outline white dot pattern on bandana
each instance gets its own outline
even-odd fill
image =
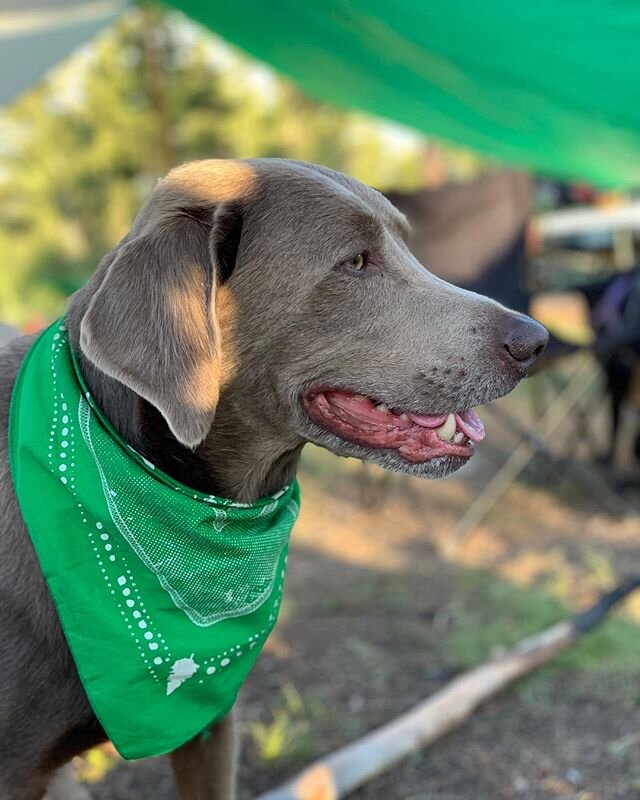
[[[66,336],[56,334],[52,348],[53,352],[51,361],[52,381],[54,392],[54,408],[50,436],[50,442],[55,442],[59,415],[63,412],[68,412],[68,405],[63,393],[58,386],[58,373],[57,362],[62,350],[66,345]],[[91,529],[89,534],[92,541],[92,547],[104,579],[109,585],[111,593],[114,597],[116,593],[114,587],[110,585],[110,580],[102,553],[112,549],[107,533],[101,532],[99,541],[94,533],[103,531],[104,525],[99,520],[95,525],[95,531]],[[60,442],[61,447],[70,449],[71,464],[75,467],[75,432],[73,428],[64,427],[60,432],[60,436],[69,437]],[[155,681],[159,683],[162,679],[152,665],[145,648],[137,642],[138,650]],[[75,496],[76,492],[75,477],[73,473],[68,476],[63,475],[60,480]],[[66,464],[55,464],[53,454],[54,448],[50,448],[48,457],[50,466],[53,471],[57,468],[59,472],[66,473]],[[83,523],[88,524],[83,504],[79,502],[75,504],[79,510]],[[68,414],[62,414],[62,423],[69,424]],[[66,330],[64,326],[60,326],[59,330],[62,335]],[[121,614],[125,616],[122,606],[118,604]],[[115,560],[115,556],[109,556],[110,560]]]
[[[153,572],[174,603],[199,627],[214,625],[223,620],[248,614],[261,606],[275,591],[279,596],[283,587],[284,571],[280,566],[292,522],[299,511],[293,499],[286,506],[288,519],[280,526],[263,525],[264,532],[255,533],[278,507],[277,499],[284,490],[255,510],[245,529],[231,525],[225,508],[210,506],[210,530],[197,532],[203,546],[196,554],[197,560],[185,557],[196,520],[185,517],[183,526],[178,530],[167,521],[168,537],[158,537],[156,529],[147,528],[144,517],[136,513],[153,477],[140,469],[134,481],[124,482],[118,459],[127,459],[119,448],[105,448],[106,456],[98,456],[102,437],[109,438],[101,426],[92,424],[91,397],[80,395],[76,418],[70,413],[69,404],[58,384],[57,360],[67,341],[66,329],[61,325],[53,340],[51,365],[54,400],[47,455],[51,471],[76,499],[75,505],[88,533],[102,578],[154,682],[167,683],[167,696],[200,670],[197,661],[172,651],[146,607],[134,576],[120,556],[122,546],[130,545],[143,563]],[[95,461],[110,516],[110,524],[123,537],[120,541],[105,529],[105,521],[92,521],[77,495],[75,476],[77,432]],[[275,620],[275,614],[270,613],[268,624],[223,652],[201,660],[203,668],[199,674],[214,679],[246,652],[264,643]],[[157,509],[157,523],[163,528],[163,509]],[[228,508],[251,508],[244,504],[228,502]],[[220,499],[210,495],[204,502],[220,504]],[[151,463],[142,458],[148,469],[156,470]]]
[[[55,322],[36,340],[23,364],[14,386],[9,436],[12,477],[25,522],[42,567],[87,696],[110,739],[125,758],[141,758],[175,750],[227,714],[276,621],[281,599],[288,538],[298,510],[299,488],[296,481],[278,493],[246,506],[184,487],[123,442],[88,391],[64,326]]]

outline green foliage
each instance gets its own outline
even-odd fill
[[[111,745],[107,744],[90,750],[80,757],[73,760],[76,767],[76,775],[81,782],[90,784],[97,783],[103,780],[107,774],[117,767],[121,759]]]
[[[515,644],[524,637],[537,633],[570,616],[570,612],[560,603],[539,590],[519,588],[485,573],[469,571],[464,573],[458,601],[453,604],[452,611],[453,626],[448,642],[453,661],[469,667],[485,661],[493,647],[507,647]],[[615,614],[576,645],[560,655],[553,663],[554,667],[587,670],[605,670],[618,673],[630,673],[637,676],[640,662],[640,638],[636,624]]]
[[[321,162],[382,187],[415,185],[420,173],[421,149],[416,141],[393,134],[370,119],[315,102],[243,57],[178,15],[148,4],[123,15],[115,26],[0,115],[0,245],[5,266],[0,272],[0,318],[23,325],[34,312],[49,318],[60,312],[66,296],[84,282],[99,260],[126,232],[132,219],[157,177],[179,162],[208,157],[284,156]]]
[[[260,759],[266,762],[304,760],[310,752],[310,728],[302,698],[293,684],[289,683],[283,687],[281,698],[272,711],[272,719],[267,723],[256,721],[249,724],[248,728],[250,737]]]

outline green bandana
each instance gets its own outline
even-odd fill
[[[120,439],[88,394],[70,349],[65,325],[58,322],[45,331],[31,348],[23,364],[12,397],[10,421],[10,460],[13,479],[20,506],[89,700],[107,734],[124,758],[148,757],[168,752],[188,741],[229,711],[276,620],[281,600],[290,532],[298,513],[298,482],[249,506],[190,490],[153,466]]]

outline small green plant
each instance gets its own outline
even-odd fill
[[[281,699],[272,709],[270,722],[255,721],[249,724],[248,729],[250,737],[260,759],[265,762],[305,760],[311,749],[310,742],[310,725],[302,698],[293,684],[288,683],[281,689]]]
[[[79,780],[84,783],[96,783],[102,781],[106,775],[118,765],[120,758],[112,745],[109,743],[94,748],[86,752],[84,755],[74,758],[73,763],[76,775]]]
[[[479,663],[496,647],[510,647],[523,638],[570,616],[570,611],[560,601],[537,589],[526,589],[514,586],[482,571],[467,571],[464,575],[464,584],[452,602],[453,626],[448,637],[448,649],[453,663],[469,666]],[[603,670],[616,675],[619,681],[624,674],[636,679],[640,660],[640,645],[639,626],[617,613],[572,648],[559,656],[549,668],[589,670]],[[592,573],[600,576],[606,573],[602,563],[594,561]]]

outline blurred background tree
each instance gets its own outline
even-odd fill
[[[316,161],[349,173],[380,188],[415,188],[427,178],[426,140],[378,120],[311,100],[264,66],[244,57],[178,14],[149,5],[124,14],[115,26],[74,56],[0,115],[0,248],[5,260],[0,275],[0,318],[21,325],[38,325],[61,312],[65,298],[91,274],[101,256],[126,233],[134,216],[156,179],[176,164],[197,158],[276,156]],[[449,167],[470,170],[469,158],[448,150]]]

